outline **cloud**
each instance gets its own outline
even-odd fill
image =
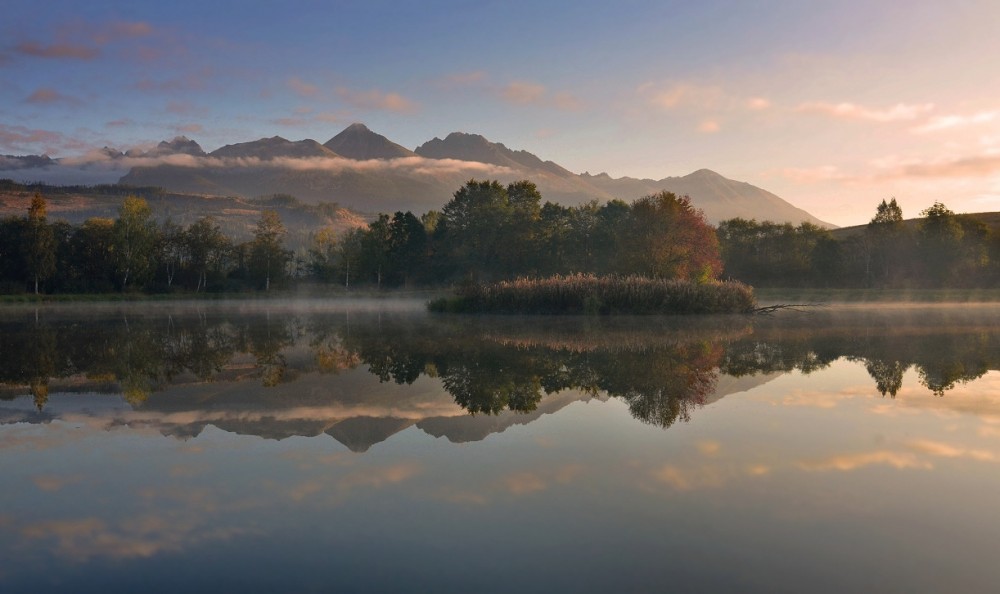
[[[143,37],[151,35],[154,31],[152,26],[149,23],[141,22],[116,21],[108,24],[97,30],[93,35],[94,42],[100,45],[104,45],[122,39],[126,39]]]
[[[683,82],[677,82],[663,88],[650,84],[646,84],[639,87],[638,91],[640,95],[646,97],[647,102],[653,106],[663,110],[671,111],[679,108],[695,106],[709,108],[718,108],[723,101],[724,94],[721,88],[713,86],[706,86]]]
[[[395,92],[383,92],[379,90],[357,91],[343,87],[337,88],[337,94],[346,102],[356,108],[368,110],[379,110],[400,113],[415,113],[418,106],[412,101]]]
[[[272,123],[286,127],[305,127],[313,123],[310,119],[299,117],[283,117],[271,120]]]
[[[698,129],[700,132],[709,134],[718,132],[720,129],[720,125],[718,121],[709,119],[703,121],[699,124]]]
[[[50,131],[38,129],[32,129],[19,125],[11,126],[0,124],[0,149],[12,151],[37,150],[36,146],[41,145],[46,152],[56,152],[57,148],[66,144],[66,139],[62,134]]]
[[[189,123],[176,126],[174,128],[177,132],[182,133],[201,133],[205,131],[202,125],[194,123]]]
[[[703,440],[696,444],[699,451],[706,456],[713,456],[719,453],[721,449],[721,443],[713,440]]]
[[[636,92],[646,104],[660,111],[672,112],[682,110],[726,112],[764,111],[772,106],[770,99],[758,96],[747,97],[737,93],[732,93],[719,86],[680,81],[668,83],[664,85],[649,83],[641,85]]]
[[[316,114],[315,119],[320,122],[329,123],[340,123],[346,120],[345,116],[340,114],[328,112],[324,112],[322,113]]]
[[[934,109],[934,103],[916,104],[910,104],[898,103],[885,109],[874,109],[847,102],[838,103],[820,102],[807,102],[799,105],[795,110],[802,113],[816,113],[840,119],[863,120],[884,123],[902,121],[910,121],[918,118]]]
[[[44,105],[45,104],[61,103],[74,104],[78,104],[79,100],[73,97],[68,96],[50,88],[39,88],[25,99],[27,103]]]
[[[208,111],[203,108],[199,108],[189,101],[169,101],[164,109],[168,113],[176,115],[203,115]]]
[[[1000,111],[986,111],[968,115],[947,115],[932,117],[924,124],[913,128],[911,131],[917,134],[923,134],[970,127],[993,122],[1000,116]]]
[[[415,463],[408,463],[405,462],[382,468],[373,468],[348,474],[339,480],[337,487],[343,492],[348,492],[360,488],[378,489],[388,485],[404,482],[419,474],[422,470],[421,466]]]
[[[123,171],[133,167],[144,167],[169,166],[195,169],[200,168],[234,169],[251,168],[266,168],[296,171],[323,171],[335,174],[348,171],[367,172],[390,172],[408,175],[436,177],[457,175],[474,177],[489,176],[503,176],[514,172],[509,168],[480,162],[449,159],[429,159],[417,156],[383,160],[355,160],[339,157],[315,157],[303,158],[279,157],[275,159],[201,157],[184,154],[176,154],[154,157],[128,155],[113,157],[102,151],[98,150],[77,156],[60,159],[58,167],[72,168],[91,171]],[[25,143],[28,139],[36,142],[49,138],[50,132],[27,131],[13,131],[9,134],[11,142]],[[198,133],[203,131],[199,124],[187,124],[176,128],[179,132]],[[66,140],[58,135],[48,140],[53,144],[65,144]],[[4,147],[4,128],[0,125],[0,148]],[[302,414],[324,414],[317,409]],[[339,413],[329,412],[336,418]]]
[[[55,492],[61,490],[67,486],[82,482],[82,476],[65,476],[43,475],[37,475],[31,478],[38,489],[47,492]]]
[[[887,159],[881,165],[883,170],[874,177],[881,179],[918,178],[951,178],[990,177],[1000,174],[1000,154],[986,154],[946,159],[926,160],[908,160],[893,162]]]
[[[906,445],[918,452],[938,457],[951,458],[960,458],[983,462],[995,462],[1000,461],[996,452],[985,450],[967,448],[930,440],[913,440]]]
[[[835,456],[825,459],[801,462],[800,466],[806,470],[817,471],[851,471],[874,465],[881,465],[890,466],[897,469],[928,469],[932,467],[930,463],[919,460],[914,454],[907,452],[896,452],[885,450]]]
[[[17,53],[26,56],[47,59],[93,60],[99,56],[103,46],[123,40],[149,36],[154,32],[152,26],[145,22],[114,21],[104,24],[75,24],[63,26],[56,35],[57,41],[49,44],[28,39],[15,44],[14,49]]]
[[[544,97],[546,90],[543,85],[520,81],[516,81],[511,83],[501,91],[503,98],[508,101],[513,103],[525,105],[539,102]]]
[[[27,56],[51,59],[68,59],[91,60],[97,57],[100,53],[97,48],[90,46],[77,45],[66,43],[58,43],[50,45],[45,45],[35,42],[26,41],[15,45],[15,50],[19,53]]]
[[[185,91],[200,90],[204,88],[207,81],[211,80],[214,76],[214,71],[210,68],[203,68],[195,72],[188,73],[183,76],[158,80],[147,77],[141,79],[131,86],[135,89],[144,92],[159,94]]]
[[[288,79],[287,84],[290,89],[297,94],[303,97],[316,97],[319,93],[319,88],[315,85],[308,83],[297,77],[292,77]]]
[[[177,552],[191,545],[202,544],[207,541],[227,540],[246,531],[233,528],[209,529],[198,526],[196,521],[173,514],[168,516],[149,515],[123,519],[117,526],[111,526],[104,520],[94,517],[75,519],[43,521],[22,526],[19,533],[26,539],[52,542],[53,551],[59,556],[83,563],[98,557],[120,560],[148,558],[163,552]]]
[[[689,491],[699,489],[720,487],[727,481],[721,470],[715,467],[704,467],[684,469],[672,464],[667,464],[651,472],[652,478],[676,491]]]
[[[545,490],[547,486],[546,482],[536,474],[528,472],[522,472],[509,475],[504,478],[502,482],[507,491],[514,495],[522,495]]]
[[[568,92],[550,93],[544,85],[525,81],[514,81],[499,90],[499,96],[506,102],[518,105],[529,105],[553,108],[564,111],[580,111],[583,107],[583,102]]]
[[[444,86],[452,87],[459,86],[468,86],[478,84],[484,82],[488,75],[483,71],[474,71],[462,73],[457,73],[449,75],[440,80]]]
[[[106,123],[105,127],[111,128],[126,127],[130,127],[135,125],[134,121],[128,118],[120,118],[122,119],[113,120]]]

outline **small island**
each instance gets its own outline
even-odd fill
[[[748,314],[756,311],[756,302],[752,288],[737,281],[694,282],[689,280],[648,278],[636,275],[598,277],[589,273],[536,279],[522,279],[463,287],[457,296],[433,300],[427,305],[431,312],[442,313],[552,314],[642,314]]]

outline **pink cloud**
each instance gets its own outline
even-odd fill
[[[50,45],[44,45],[34,42],[27,41],[19,43],[15,46],[15,50],[24,55],[35,57],[53,59],[71,59],[90,60],[96,58],[100,53],[97,48],[81,45],[76,45],[68,43],[58,43]]]
[[[53,89],[49,88],[39,88],[25,99],[26,103],[39,104],[51,104],[60,102],[74,104],[78,103],[78,100],[72,97],[64,95]]]
[[[312,84],[308,83],[297,77],[291,77],[287,83],[289,88],[297,94],[304,97],[313,97],[319,94],[319,88]]]
[[[136,123],[132,120],[127,118],[122,118],[124,119],[113,120],[106,123],[105,126],[109,128],[127,127],[132,126]]]
[[[37,150],[36,146],[41,146],[45,152],[56,152],[57,147],[67,144],[64,136],[55,132],[37,129],[30,129],[20,125],[10,126],[0,124],[0,148],[12,151]]]
[[[698,130],[703,133],[710,134],[720,131],[721,127],[718,121],[710,119],[701,122],[698,127]]]
[[[168,113],[178,115],[184,115],[188,116],[193,115],[203,115],[207,110],[198,107],[188,101],[171,101],[167,103],[165,110]]]
[[[945,160],[908,163],[889,173],[887,177],[987,177],[1000,174],[1000,155],[994,154],[992,155],[981,155]]]
[[[153,28],[149,23],[143,22],[116,21],[108,24],[98,29],[93,35],[93,39],[95,43],[102,45],[122,39],[136,38],[147,36],[153,33]]]
[[[649,83],[639,86],[636,94],[650,106],[663,111],[670,112],[681,110],[721,112],[760,111],[769,109],[772,105],[769,99],[758,96],[748,97],[741,94],[732,93],[719,86],[683,81],[678,81],[664,85]]]
[[[487,77],[486,73],[483,71],[471,71],[473,72],[457,73],[445,77],[440,81],[446,86],[466,86],[478,84],[484,82]]]
[[[969,115],[949,115],[937,116],[929,119],[925,124],[916,127],[911,130],[915,133],[920,134],[972,127],[979,125],[991,123],[1000,117],[1000,112],[996,111],[985,111]]]
[[[383,92],[379,90],[357,91],[343,87],[337,88],[337,94],[345,101],[355,107],[360,109],[389,111],[399,113],[414,113],[417,109],[416,104],[410,100],[395,92]]]
[[[97,25],[76,23],[64,26],[58,32],[56,41],[49,44],[28,40],[17,43],[14,47],[15,51],[26,56],[50,59],[67,59],[90,60],[99,57],[101,47],[125,39],[132,39],[151,35],[154,31],[150,24],[143,22],[114,21],[105,24]]]
[[[796,111],[804,113],[816,113],[840,119],[864,120],[885,123],[890,122],[914,120],[934,109],[934,104],[930,103],[922,104],[910,104],[898,103],[885,109],[874,109],[847,102],[838,103],[818,102],[809,102],[798,105]]]
[[[553,108],[564,111],[577,111],[583,108],[583,102],[568,92],[549,93],[548,89],[543,85],[526,81],[514,81],[499,90],[500,97],[507,102],[519,105],[530,105]]]
[[[502,95],[504,99],[510,102],[518,104],[532,104],[540,102],[545,95],[546,90],[543,85],[521,81],[515,81],[506,86],[502,91]]]
[[[210,68],[204,68],[196,72],[192,72],[182,76],[160,80],[156,80],[147,77],[141,79],[132,86],[136,89],[145,92],[160,93],[168,93],[182,91],[201,90],[205,85],[206,81],[211,80],[215,74]]]
[[[205,130],[202,125],[194,123],[190,123],[186,124],[175,126],[175,131],[182,133],[201,133]]]
[[[719,87],[702,85],[684,82],[679,82],[664,88],[658,88],[650,83],[640,86],[638,90],[639,94],[647,97],[647,101],[655,107],[669,111],[684,107],[699,107],[716,108],[724,101],[724,93]]]
[[[278,125],[288,127],[303,127],[308,125],[311,123],[308,119],[300,117],[285,117],[281,118],[277,118],[271,121]]]

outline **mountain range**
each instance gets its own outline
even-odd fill
[[[118,151],[106,148],[81,159],[65,160],[83,170],[96,167],[128,169],[118,182],[135,186],[158,186],[170,192],[210,195],[254,197],[288,193],[307,203],[331,202],[367,214],[408,210],[418,213],[441,208],[468,179],[496,179],[505,183],[526,178],[535,182],[545,200],[575,206],[589,201],[630,200],[665,190],[688,196],[712,224],[729,218],[740,217],[796,223],[804,222],[833,227],[772,193],[748,183],[732,180],[705,168],[683,176],[656,180],[574,172],[524,150],[515,150],[476,134],[454,132],[443,138],[434,138],[411,150],[356,122],[322,144],[312,139],[293,141],[278,136],[228,145],[207,154],[197,142],[182,136],[145,150]],[[0,178],[15,170],[23,179],[31,172],[53,167],[58,162],[43,156],[0,157]]]

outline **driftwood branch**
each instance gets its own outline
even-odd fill
[[[801,312],[806,312],[808,308],[822,307],[826,304],[820,303],[808,303],[804,304],[777,304],[753,309],[750,313],[753,315],[770,315],[778,311],[787,310]]]

